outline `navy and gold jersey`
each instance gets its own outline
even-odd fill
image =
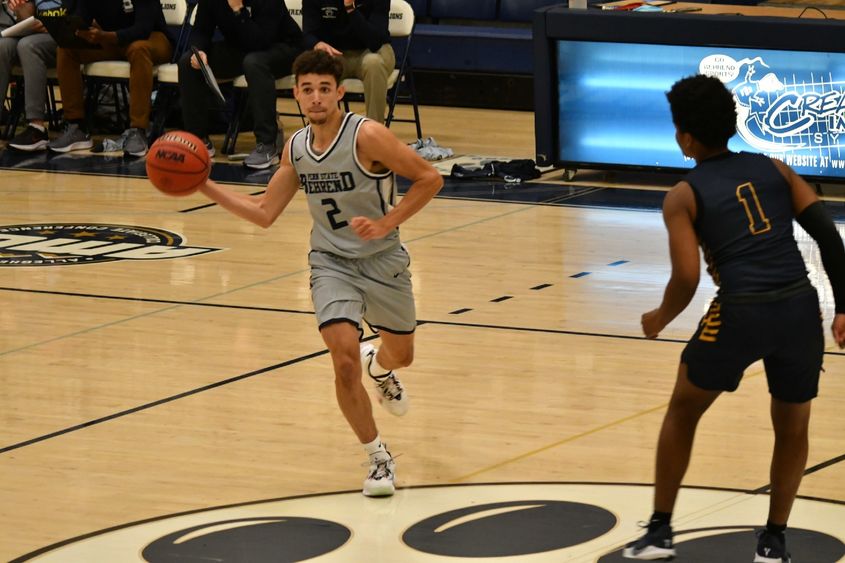
[[[697,210],[695,227],[710,273],[719,289],[719,295],[763,292],[776,290],[807,278],[807,270],[793,234],[793,221],[795,217],[789,184],[768,156],[744,152],[739,153],[727,152],[700,162],[685,178],[695,193]]]

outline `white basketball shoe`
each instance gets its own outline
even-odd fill
[[[363,495],[370,497],[390,496],[394,494],[395,488],[395,463],[392,457],[387,458],[371,460],[368,474],[363,484]]]
[[[376,376],[372,373],[371,368],[376,356],[376,349],[372,344],[366,343],[361,343],[360,350],[362,364],[362,368],[367,375],[374,381],[378,394],[379,402],[387,411],[396,416],[402,416],[406,414],[409,408],[409,397],[403,386],[396,376],[394,372],[390,371],[385,374]]]

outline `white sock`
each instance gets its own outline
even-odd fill
[[[379,434],[373,441],[363,444],[365,450],[371,460],[386,459],[390,457],[390,455],[387,451],[385,445],[381,442]]]
[[[34,123],[30,123],[29,126],[34,128],[42,132],[44,132],[47,130],[46,129],[43,125],[39,125]]]
[[[378,354],[378,350],[375,351],[370,367],[370,375],[374,377],[380,377],[388,374],[392,371],[385,368],[379,363],[377,358]]]

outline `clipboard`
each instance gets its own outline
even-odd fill
[[[82,17],[75,15],[67,15],[53,16],[39,14],[37,17],[43,24],[53,38],[60,47],[74,49],[103,49],[99,44],[90,43],[77,36],[76,32],[80,30],[87,30],[90,26]]]
[[[191,52],[198,62],[199,68],[205,81],[212,93],[215,99],[221,106],[225,105],[226,101],[222,93],[211,69],[207,64],[205,64],[199,54],[199,50],[195,47],[191,45]]]

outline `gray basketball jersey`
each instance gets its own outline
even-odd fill
[[[316,154],[312,147],[312,133],[310,125],[294,133],[290,146],[290,157],[306,196],[313,221],[311,236],[311,249],[330,253],[346,258],[359,258],[369,256],[397,246],[399,242],[398,228],[382,239],[367,241],[360,239],[348,224],[353,217],[361,216],[376,220],[388,213],[395,201],[395,176],[391,170],[377,175],[364,169],[357,157],[356,145],[359,128],[366,118],[349,112],[343,118],[341,126],[335,139],[324,153]]]

